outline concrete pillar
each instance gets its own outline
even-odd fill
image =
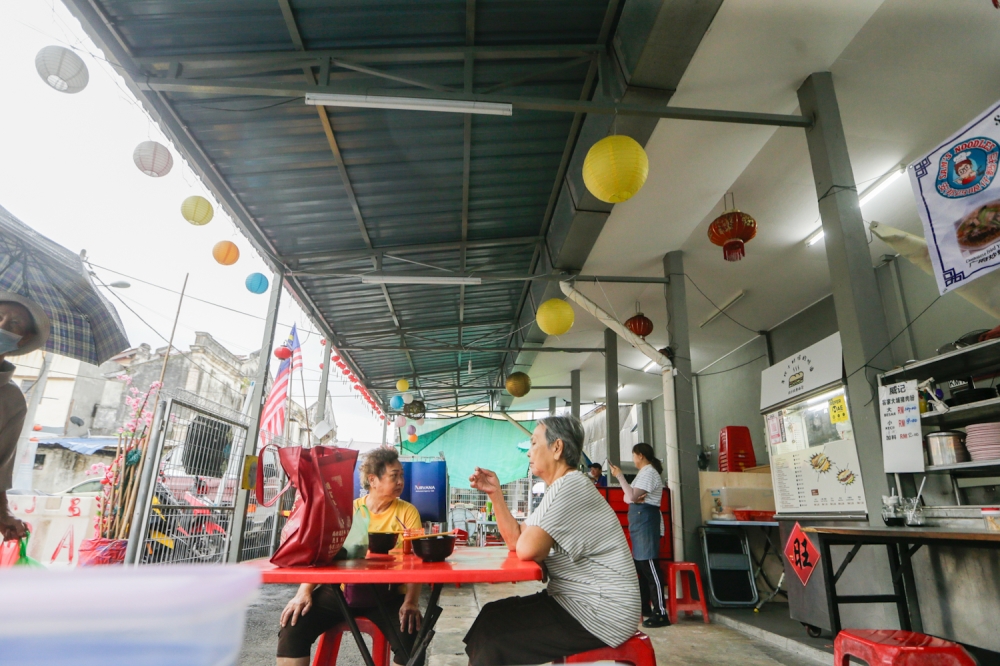
[[[620,429],[618,405],[618,356],[617,352],[618,336],[612,329],[606,328],[604,332],[605,361],[606,401],[606,426],[607,430],[606,439],[608,460],[616,466],[621,466],[620,453]]]
[[[870,520],[880,525],[881,496],[888,493],[888,482],[884,471],[878,415],[879,404],[875,390],[877,368],[891,368],[888,330],[879,289],[871,258],[832,78],[830,72],[819,72],[809,76],[798,91],[802,114],[813,118],[814,124],[806,133],[821,217],[833,294],[848,381],[848,398]]]
[[[674,403],[676,414],[679,469],[679,496],[672,498],[672,512],[680,511],[683,534],[684,551],[682,559],[686,561],[700,561],[697,528],[701,523],[700,497],[697,460],[700,452],[695,415],[694,389],[690,380],[692,376],[690,343],[683,259],[682,251],[674,251],[665,255],[663,261],[664,275],[671,279],[665,290],[670,345],[674,354]],[[674,558],[682,558],[678,552]]]
[[[256,455],[258,444],[263,402],[265,397],[264,390],[267,380],[269,365],[276,327],[281,294],[283,287],[283,273],[279,271],[272,276],[272,284],[257,370],[251,397],[249,426],[244,455]],[[242,547],[244,525],[249,493],[238,484],[234,507],[233,523],[227,561],[231,563],[238,562]]]
[[[554,397],[549,397],[549,401],[548,409],[549,415],[556,415],[556,397],[552,396]]]
[[[580,370],[571,370],[571,412],[573,416],[579,419],[580,415],[581,390],[580,387]]]

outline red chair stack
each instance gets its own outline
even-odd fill
[[[552,663],[593,663],[601,661],[611,661],[639,666],[656,666],[655,652],[648,636],[641,632],[637,633],[617,648],[606,647],[570,656],[562,660],[558,660]]]
[[[875,666],[976,666],[977,662],[961,645],[935,637],[909,631],[849,629],[840,631],[835,640],[835,666],[849,666],[850,656],[855,657]]]
[[[725,426],[720,430],[718,459],[720,472],[741,472],[748,468],[757,466],[749,428],[745,426]]]
[[[320,638],[313,661],[311,666],[335,666],[343,634],[350,633],[350,628],[346,621],[336,625],[323,634]],[[372,645],[371,652],[375,666],[391,666],[392,662],[389,643],[377,626],[366,617],[357,617],[356,621],[361,632],[372,637]]]
[[[705,594],[703,590],[698,564],[690,562],[672,562],[667,564],[667,575],[669,590],[668,597],[668,613],[671,623],[677,623],[680,611],[686,612],[687,615],[692,615],[694,611],[701,611],[705,623],[710,623]],[[691,593],[691,584],[689,580],[689,576],[694,580],[698,593],[698,600],[694,599]],[[678,590],[678,577],[680,581],[680,585]]]

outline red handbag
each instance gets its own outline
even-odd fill
[[[316,446],[311,448],[295,447],[276,448],[281,464],[297,494],[291,513],[282,531],[282,542],[270,561],[277,566],[321,566],[331,563],[342,547],[352,524],[353,476],[358,454],[356,450],[325,446]],[[264,465],[258,462],[255,489],[258,505],[272,506],[284,492],[280,493],[268,503],[264,501]]]

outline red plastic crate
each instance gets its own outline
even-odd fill
[[[745,426],[726,426],[721,429],[719,439],[719,472],[742,472],[747,468],[756,466],[756,461],[749,429]]]

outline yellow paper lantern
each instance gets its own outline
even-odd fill
[[[396,387],[399,392],[404,392],[409,390],[410,386],[408,380],[404,378],[405,379],[399,379],[396,384]]]
[[[574,310],[568,302],[557,298],[553,298],[546,301],[540,305],[536,313],[536,322],[544,333],[557,336],[565,334],[573,326],[575,319]]]
[[[531,385],[531,379],[526,373],[520,372],[514,372],[506,379],[505,387],[508,393],[515,397],[522,397],[530,391]]]
[[[213,256],[218,263],[226,266],[234,264],[238,261],[240,254],[238,247],[233,243],[229,241],[219,241],[213,248],[212,252]]]
[[[591,147],[586,156],[583,167],[583,177],[586,187],[596,198],[607,203],[619,203],[628,200],[639,191],[647,179],[649,166],[647,156],[641,145],[629,136],[613,135],[600,140]]]
[[[214,214],[214,210],[210,202],[202,196],[194,195],[185,199],[181,207],[182,216],[190,223],[197,226],[202,226],[208,224],[213,218]]]

